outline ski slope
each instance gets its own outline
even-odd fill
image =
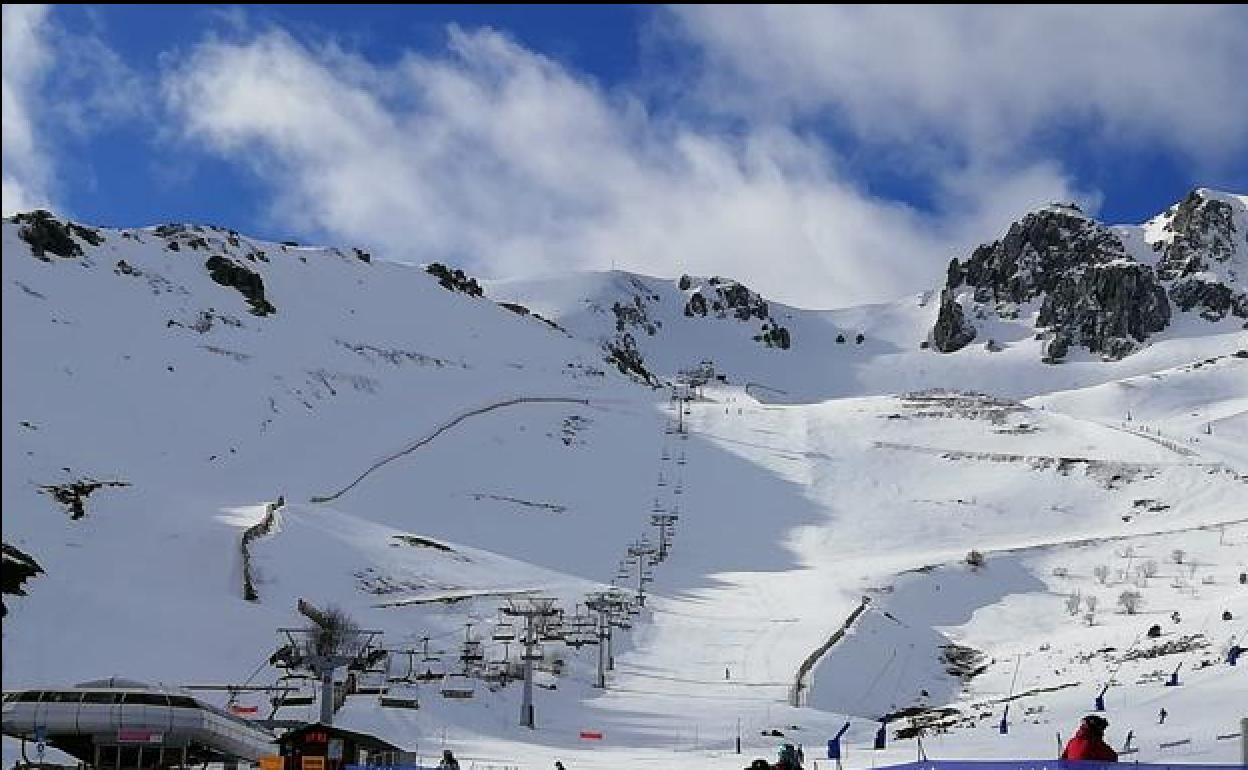
[[[378,733],[429,758],[446,746],[479,765],[598,767],[739,767],[791,740],[813,757],[847,719],[851,768],[913,759],[915,740],[895,737],[910,719],[891,721],[889,749],[866,751],[880,718],[914,706],[929,709],[926,748],[932,758],[1051,756],[1105,684],[1113,742],[1133,732],[1139,760],[1231,761],[1246,679],[1219,660],[1248,619],[1248,449],[1248,334],[1231,320],[1184,319],[1117,363],[1084,358],[1049,367],[1021,324],[998,353],[976,345],[946,356],[919,348],[937,312],[929,297],[827,312],[768,306],[793,337],[788,351],[758,342],[758,320],[684,316],[688,293],[674,280],[600,272],[486,286],[488,299],[447,290],[419,267],[362,258],[358,252],[267,243],[215,228],[104,230],[82,257],[37,259],[9,221],[3,225],[4,540],[33,556],[45,571],[4,602],[4,687],[60,685],[111,675],[180,684],[275,682],[281,672],[267,665],[282,626],[303,625],[296,601],[339,605],[396,650],[430,645],[448,663],[466,631],[488,637],[508,596],[553,596],[571,612],[586,594],[618,582],[617,563],[659,510],[679,512],[670,557],[655,568],[645,607],[616,642],[606,690],[594,688],[598,649],[546,644],[536,693],[537,730],[518,727],[519,687],[476,684],[472,700],[449,700],[422,684],[419,711],[380,708],[376,696],[349,695],[337,723]],[[618,372],[601,347],[617,332],[612,304],[641,296],[656,334],[633,328],[648,366],[663,380],[708,358],[722,375],[677,417],[667,393]],[[204,261],[220,254],[260,274],[274,313],[256,317],[240,291],[213,281]],[[273,527],[248,545],[256,601],[244,601],[241,538],[281,496]],[[75,519],[48,488],[85,480],[125,482],[93,490]],[[867,607],[814,664],[792,706],[799,669],[868,597]],[[948,644],[965,646],[976,677],[949,674]],[[1184,651],[1120,660],[1182,638]],[[510,311],[491,300],[517,301],[558,325]],[[1124,590],[1140,591],[1138,615],[1116,606]],[[1004,699],[1012,697],[1009,735],[998,733]],[[313,716],[315,708],[283,707],[280,717]],[[1160,681],[1182,662],[1180,687]],[[970,549],[985,555],[981,568],[964,563]],[[1159,640],[1141,638],[1152,623],[1163,625]],[[518,651],[488,644],[492,659]],[[6,764],[19,748],[5,739]]]

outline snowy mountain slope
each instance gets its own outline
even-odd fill
[[[998,697],[1013,657],[1051,633],[1049,660],[1116,645],[1137,620],[1112,616],[1114,591],[1086,576],[1128,543],[1164,562],[1163,542],[1197,553],[1215,582],[1181,604],[1189,618],[1226,605],[1238,619],[1248,608],[1234,576],[1248,560],[1242,430],[1244,332],[1231,320],[1177,323],[1119,362],[1072,354],[1061,367],[1039,362],[1039,342],[1021,334],[994,353],[975,345],[945,356],[918,347],[939,310],[932,298],[832,311],[788,309],[721,280],[670,281],[612,273],[486,286],[491,299],[516,300],[567,330],[440,285],[422,269],[363,259],[364,254],[254,242],[224,229],[170,228],[71,234],[83,255],[38,259],[13,222],[4,224],[4,535],[46,570],[26,582],[27,597],[6,596],[5,687],[73,682],[112,673],[183,683],[277,678],[266,661],[280,626],[303,624],[294,602],[337,603],[397,649],[429,642],[452,655],[468,621],[487,634],[506,596],[536,590],[569,608],[616,576],[616,561],[659,509],[680,511],[671,557],[657,567],[647,606],[618,640],[608,690],[592,687],[597,649],[547,645],[538,697],[538,731],[516,727],[519,688],[479,685],[471,702],[444,699],[426,684],[418,712],[379,708],[375,696],[349,696],[339,721],[430,751],[445,741],[467,757],[545,767],[558,755],[576,767],[744,765],[726,753],[740,719],[746,751],[770,754],[777,730],[816,746],[849,716],[859,746],[875,729],[870,719],[916,704],[975,712],[975,703]],[[1051,735],[1085,710],[1095,668],[1079,672],[1081,686],[1030,698],[1052,720],[1002,743],[988,722],[958,724],[938,740],[943,756],[1047,754]],[[688,439],[672,432],[668,398],[603,361],[621,320],[657,379],[709,358],[727,378],[687,407]],[[1176,694],[1174,736],[1200,723],[1191,751],[1225,761],[1235,747],[1217,738],[1238,689],[1223,669],[1199,672]],[[866,594],[872,606],[814,667],[802,709],[787,706],[800,664],[844,623]],[[950,639],[997,660],[966,687],[940,660]],[[1152,716],[1154,693],[1124,685],[1110,718],[1141,725]],[[240,539],[281,495],[273,526],[248,546],[256,601],[244,601]],[[1103,593],[1099,624],[1079,627],[1063,609],[1071,587]],[[92,490],[79,518],[44,487],[95,480],[127,483]],[[684,315],[693,292],[750,311]],[[1147,611],[1181,606],[1160,577],[1144,592]],[[1160,436],[1124,428],[1120,392]],[[1069,681],[1036,668],[1023,682],[1040,689]],[[788,331],[789,349],[765,344],[762,323]],[[973,573],[960,561],[974,547],[988,564]],[[934,612],[935,580],[954,598]],[[909,739],[879,759],[914,755]],[[580,730],[602,730],[601,744],[581,741]],[[939,386],[991,393],[916,392]]]

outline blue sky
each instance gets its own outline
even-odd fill
[[[649,6],[259,6],[59,6],[4,9],[4,206],[50,205],[84,221],[127,226],[170,221],[209,221],[262,236],[365,245],[394,259],[456,261],[484,275],[505,276],[616,265],[664,275],[685,271],[735,274],[781,297],[813,306],[879,300],[926,284],[951,256],[992,237],[1028,208],[1054,199],[1077,199],[1111,222],[1140,222],[1199,185],[1248,192],[1248,89],[1248,11],[1234,7],[1109,9],[669,8]]]

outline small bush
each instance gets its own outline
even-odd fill
[[[965,558],[966,563],[973,568],[979,568],[985,565],[985,558],[983,554],[977,550],[973,550],[969,551]]]

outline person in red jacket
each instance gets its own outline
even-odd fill
[[[1117,762],[1119,756],[1104,740],[1104,732],[1108,725],[1107,720],[1097,715],[1084,716],[1076,733],[1067,744],[1059,759],[1066,760],[1110,762]]]

